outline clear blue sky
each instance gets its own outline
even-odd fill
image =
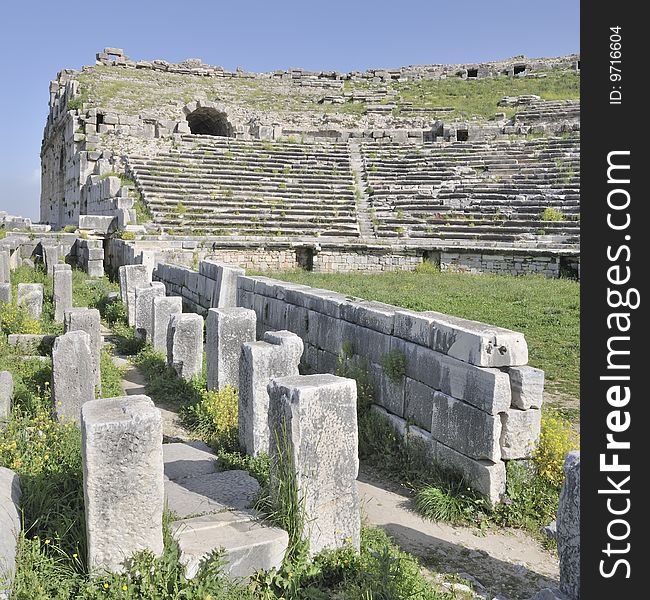
[[[252,1],[222,2],[215,0],[184,2],[163,0],[122,2],[78,3],[6,0],[0,6],[0,74],[3,83],[0,98],[0,209],[38,219],[40,176],[39,150],[47,111],[49,81],[63,68],[77,68],[94,63],[95,53],[107,46],[122,47],[133,60],[162,58],[172,62],[195,57],[231,70],[238,66],[255,72],[289,67],[348,70],[430,63],[454,63],[501,59],[520,54],[532,57],[561,55],[579,51],[579,0],[549,0],[534,3],[525,0],[385,1],[328,0],[317,4],[306,1]]]

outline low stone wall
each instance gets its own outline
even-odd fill
[[[305,347],[301,364],[305,373],[335,373],[341,353],[357,360],[369,373],[378,410],[408,439],[416,436],[432,459],[462,474],[469,485],[495,502],[505,490],[505,460],[528,458],[539,437],[544,372],[526,366],[528,355],[524,335],[491,326],[434,313],[417,313],[381,303],[350,299],[340,294],[260,277],[240,276],[238,280],[237,305],[256,311],[259,338],[267,331],[288,330],[302,338]]]
[[[299,268],[320,273],[411,271],[426,260],[438,265],[443,272],[492,273],[522,275],[532,273],[542,274],[548,277],[559,277],[561,262],[569,266],[573,272],[579,273],[579,254],[533,249],[487,249],[422,247],[407,245],[378,245],[324,241],[312,243],[296,243],[263,239],[256,241],[225,241],[208,238],[177,238],[166,240],[151,239],[132,241],[109,238],[106,249],[107,269],[114,270],[125,264],[147,264],[151,268],[162,262],[195,269],[200,261],[207,259],[248,269],[268,272],[290,270]]]

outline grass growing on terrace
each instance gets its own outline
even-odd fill
[[[302,272],[271,273],[270,277],[336,291],[351,296],[383,302],[418,311],[432,310],[496,325],[524,333],[529,346],[529,364],[544,370],[546,374],[546,387],[548,391],[562,393],[577,399],[579,395],[579,325],[580,321],[579,282],[566,279],[547,279],[541,276],[474,275],[436,272],[399,272],[376,274],[322,274]]]

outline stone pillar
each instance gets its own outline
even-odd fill
[[[101,333],[101,317],[98,309],[92,308],[73,308],[65,312],[64,319],[64,330],[66,333],[72,331],[83,331],[87,333],[90,339],[90,348],[92,356],[93,374],[93,381],[98,390],[101,390],[101,367],[100,369],[102,340]]]
[[[13,384],[13,378],[11,372],[7,371],[0,371],[0,430],[2,429],[3,423],[6,423],[10,419],[13,396],[14,385]]]
[[[182,314],[182,298],[179,296],[163,296],[154,297],[152,303],[152,344],[155,350],[166,353],[167,349],[167,332],[169,323],[173,314]]]
[[[254,342],[256,338],[256,314],[253,310],[237,307],[231,308],[213,308],[209,309],[206,321],[206,370],[207,386],[209,390],[220,390],[228,385],[239,388],[239,368],[242,345],[247,342]]]
[[[271,434],[269,428],[269,398],[267,387],[271,379],[280,377],[295,376],[299,374],[298,368],[303,349],[302,339],[290,331],[265,332],[263,341],[244,343],[241,349],[239,380],[239,392],[238,423],[240,444],[247,454],[255,456],[262,452],[268,453],[271,443]]]
[[[203,319],[200,315],[193,313],[183,313],[172,316],[169,322],[167,336],[167,362],[173,366],[179,376],[188,381],[202,373],[203,344]]]
[[[88,553],[88,565],[91,572],[100,573],[104,571],[118,572],[124,570],[125,563],[137,551],[148,550],[159,557],[163,550],[162,518],[164,503],[164,487],[161,414],[149,397],[142,395],[92,400],[83,406],[81,414],[83,476]]]
[[[153,282],[146,286],[135,288],[135,332],[137,337],[150,342],[152,337],[153,309],[153,299],[157,297],[163,297],[166,293],[165,285],[161,282]]]
[[[57,322],[64,322],[64,313],[72,308],[72,270],[70,265],[62,263],[54,266],[53,277],[53,290],[54,320]]]
[[[59,257],[62,251],[61,245],[51,245],[41,245],[42,251],[43,261],[48,275],[52,275],[54,271],[54,267],[59,261]]]
[[[55,339],[52,354],[52,394],[53,412],[58,420],[70,421],[79,424],[81,407],[85,403],[94,399],[95,395],[95,390],[93,374],[93,359],[90,347],[91,342],[90,337],[85,331],[70,331]]]
[[[299,497],[304,502],[305,520],[305,536],[309,543],[311,557],[323,550],[349,546],[359,549],[361,524],[359,499],[356,481],[358,470],[357,393],[355,380],[325,374],[287,377],[272,380],[268,386],[271,410],[269,417],[274,440],[270,447],[272,491],[278,488],[272,482],[287,481],[287,471],[295,475]]]
[[[138,287],[144,287],[151,282],[151,275],[145,265],[126,265],[119,267],[118,271],[122,301],[126,304],[128,313],[128,323],[131,327],[135,326],[135,289]]]
[[[0,283],[10,283],[10,250],[0,250]]]
[[[557,532],[556,536],[560,561],[560,590],[571,600],[579,600],[580,596],[580,452],[575,451],[568,454],[564,464],[565,481],[560,494],[557,518]]]
[[[17,304],[24,306],[29,314],[35,319],[40,319],[42,313],[43,301],[43,285],[36,283],[19,283],[17,287]]]
[[[10,593],[15,572],[17,544],[21,529],[21,512],[20,508],[21,492],[19,477],[16,473],[4,467],[0,467],[0,598],[8,598]]]
[[[199,263],[199,274],[215,281],[211,302],[211,306],[216,308],[237,307],[237,281],[239,276],[245,274],[244,269],[223,264],[210,260],[204,260]]]
[[[0,283],[0,303],[12,303],[12,288],[10,283]]]

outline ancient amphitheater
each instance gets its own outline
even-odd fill
[[[228,71],[193,60],[177,65],[161,61],[131,61],[120,48],[106,49],[97,55],[97,64],[80,72],[62,71],[50,85],[50,109],[42,145],[41,221],[58,230],[68,225],[105,232],[115,228],[126,231],[136,252],[151,250],[191,261],[197,251],[246,267],[276,270],[299,266],[314,271],[412,269],[425,259],[439,264],[443,270],[510,273],[539,272],[552,276],[579,271],[579,101],[573,100],[546,101],[535,95],[505,96],[478,115],[452,106],[435,106],[435,99],[417,92],[419,84],[456,78],[466,87],[459,98],[483,81],[505,76],[520,81],[575,73],[579,68],[578,56],[533,60],[523,59],[475,65],[432,65],[349,73],[291,70],[260,74]],[[122,265],[117,245],[110,244],[110,266]]]
[[[534,539],[489,532],[494,545],[480,555],[478,537],[413,516],[389,484],[358,476],[363,439],[383,461],[385,446],[421,469],[439,499],[464,506],[472,526],[505,522],[538,487],[515,494],[510,487],[539,480],[534,451],[540,444],[545,372],[529,364],[529,340],[518,331],[427,310],[422,312],[272,278],[274,272],[293,270],[333,273],[396,271],[527,274],[580,279],[580,156],[579,55],[454,65],[431,64],[343,73],[293,69],[263,73],[229,71],[200,62],[133,61],[120,48],[106,48],[81,71],[63,70],[50,85],[49,110],[41,148],[40,223],[0,214],[0,429],[7,439],[0,439],[0,598],[31,579],[24,550],[50,560],[54,545],[71,542],[54,560],[90,597],[137,598],[126,591],[160,567],[155,558],[164,553],[167,575],[206,598],[217,569],[207,558],[222,547],[227,573],[258,585],[237,598],[301,598],[300,577],[309,578],[310,561],[323,550],[341,551],[337,578],[353,563],[362,584],[349,595],[331,595],[334,586],[312,597],[373,598],[358,566],[372,564],[380,580],[396,564],[407,566],[423,591],[415,598],[494,598],[579,599],[579,455],[570,454],[561,473],[569,442],[555,465],[558,476],[539,494],[551,521],[559,502],[556,536],[561,564]],[[441,551],[452,577],[434,591],[429,577],[385,541],[378,552],[363,545],[362,509],[408,550]],[[228,427],[231,455],[211,437],[176,425],[212,401],[211,427]],[[65,531],[48,529],[56,519],[43,507],[65,505]],[[131,557],[139,550],[151,551],[152,568],[132,567]],[[486,279],[563,284],[540,277],[476,277]],[[572,355],[559,341],[553,355],[568,370]],[[288,488],[293,522],[278,498]],[[118,339],[128,345],[131,362],[117,352]],[[552,328],[559,309],[543,313]],[[474,591],[457,581],[459,574],[475,584]],[[33,579],[47,587],[46,570]],[[265,478],[256,470],[266,456]],[[253,504],[260,493],[267,504]]]

